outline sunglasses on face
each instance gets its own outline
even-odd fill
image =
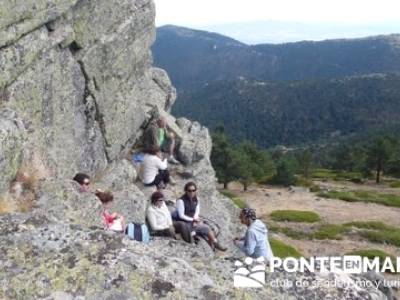
[[[196,189],[188,189],[187,192],[196,192]]]

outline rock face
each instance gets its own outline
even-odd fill
[[[269,287],[262,289],[245,290],[233,289],[233,260],[238,254],[229,241],[240,232],[237,218],[238,210],[231,202],[216,191],[215,175],[210,162],[211,140],[207,129],[186,119],[175,120],[169,113],[177,95],[165,71],[152,67],[150,47],[155,37],[154,17],[155,9],[152,0],[41,0],[15,1],[2,1],[0,12],[0,170],[0,205],[19,172],[29,172],[24,178],[35,178],[22,187],[33,189],[29,194],[35,197],[33,209],[27,212],[11,212],[0,217],[0,299],[147,299],[164,297],[168,299],[224,299],[239,298],[262,299],[286,299],[302,297],[295,289],[286,291]],[[76,172],[85,172],[91,175],[94,187],[112,190],[115,198],[113,210],[123,213],[128,221],[143,222],[149,195],[155,190],[143,187],[137,180],[137,172],[126,156],[132,146],[138,143],[153,114],[167,115],[169,124],[176,132],[180,140],[178,157],[184,164],[171,169],[177,184],[164,192],[173,201],[181,195],[184,182],[194,180],[198,185],[203,216],[219,224],[219,241],[229,245],[228,252],[222,256],[215,255],[203,240],[196,247],[177,240],[158,238],[146,245],[103,230],[100,203],[92,193],[79,193],[77,185],[70,180]],[[383,294],[362,290],[354,293],[352,299],[384,299]],[[344,291],[321,289],[317,295],[323,297],[329,295],[348,296],[352,291]],[[285,278],[284,272],[275,275]]]

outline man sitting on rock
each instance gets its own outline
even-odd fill
[[[226,251],[228,249],[219,244],[215,235],[208,225],[204,224],[202,220],[199,218],[200,210],[200,204],[198,199],[196,195],[197,185],[193,182],[187,182],[184,188],[185,194],[181,198],[177,200],[176,205],[176,210],[173,214],[174,219],[179,222],[185,222],[194,233],[201,236],[206,237],[210,247],[214,250]]]
[[[247,256],[254,258],[264,257],[265,259],[269,261],[272,259],[273,255],[268,239],[267,233],[268,231],[264,223],[257,219],[255,210],[250,208],[242,208],[240,215],[240,222],[248,227],[245,236],[241,238],[235,238],[234,241],[235,245],[239,247],[242,252]]]
[[[144,142],[145,151],[152,151],[155,149],[160,149],[165,153],[167,153],[169,163],[178,164],[179,162],[175,159],[174,155],[175,143],[175,135],[170,129],[167,125],[167,123],[164,117],[160,117],[157,121],[152,123],[148,128],[145,133]]]
[[[86,174],[82,173],[78,173],[74,176],[73,180],[77,182],[80,186],[79,192],[89,192],[90,188],[90,177]]]

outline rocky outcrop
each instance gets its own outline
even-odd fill
[[[24,125],[22,122],[13,111],[5,109],[6,110],[0,111],[0,167],[2,174],[0,178],[0,193],[7,190],[11,181],[15,178],[20,164],[22,160],[22,155],[24,136]]]
[[[11,193],[10,186],[19,171],[24,170],[22,178],[31,178],[31,184],[21,183],[18,187],[29,190],[29,195],[34,197],[33,210],[25,212],[11,212],[0,217],[0,299],[147,299],[164,297],[168,299],[225,299],[240,298],[263,299],[287,299],[311,295],[309,291],[284,290],[267,287],[263,289],[242,290],[232,289],[233,261],[238,254],[229,241],[241,231],[237,220],[238,209],[227,199],[216,191],[215,174],[210,162],[211,140],[208,130],[198,123],[183,119],[176,120],[168,113],[175,101],[176,93],[165,71],[152,67],[150,47],[155,38],[154,5],[151,0],[35,0],[2,2],[0,25],[0,166],[2,173],[0,180],[0,195]],[[143,187],[137,180],[137,171],[126,157],[133,145],[137,144],[152,116],[163,115],[179,138],[178,157],[184,164],[171,169],[177,184],[165,191],[167,198],[173,201],[181,195],[184,183],[193,179],[198,185],[203,217],[219,223],[219,240],[230,247],[224,256],[215,255],[203,240],[196,247],[177,240],[157,238],[146,245],[103,230],[100,203],[92,193],[80,193],[76,184],[70,180],[77,171],[91,174],[94,188],[111,189],[115,198],[113,210],[123,213],[128,221],[143,222],[149,196],[155,189]],[[329,295],[347,296],[352,290],[344,291],[320,289],[317,295],[323,297]],[[354,299],[379,298],[382,294],[361,290]],[[286,273],[281,272],[274,275],[284,278]],[[19,197],[26,195],[21,191]]]

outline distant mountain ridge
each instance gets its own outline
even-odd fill
[[[153,48],[155,64],[167,70],[178,91],[178,100],[173,108],[175,114],[192,118],[212,127],[220,123],[224,124],[228,132],[235,140],[250,139],[265,147],[281,144],[305,143],[329,136],[333,133],[348,134],[376,128],[382,126],[397,126],[400,122],[400,57],[400,34],[356,39],[341,39],[316,42],[308,41],[275,45],[269,44],[250,46],[217,34],[173,26],[157,28],[158,36]]]
[[[255,81],[240,79],[229,81],[216,81],[188,92],[183,92],[181,99],[175,103],[175,110],[177,114],[181,114],[208,124],[211,128],[215,128],[218,124],[223,124],[228,134],[237,142],[243,139],[248,139],[257,142],[260,146],[269,147],[279,144],[292,145],[301,144],[330,138],[340,135],[347,135],[371,129],[384,128],[400,128],[400,74],[375,74],[335,79],[328,79],[301,81],[283,81],[279,82]]]
[[[189,87],[221,79],[234,79],[240,76],[258,80],[300,80],[341,77],[374,73],[396,72],[400,70],[400,34],[356,39],[341,39],[316,42],[309,41],[281,44],[264,44],[249,46],[230,38],[214,33],[169,25],[158,28],[156,41],[152,49],[155,64],[167,70],[173,82],[178,88],[183,90]]]

